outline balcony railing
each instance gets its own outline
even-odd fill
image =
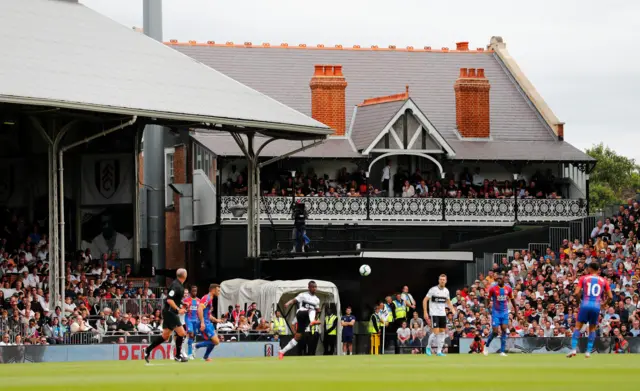
[[[568,221],[587,216],[586,204],[583,200],[575,199],[444,199],[444,215],[443,211],[443,198],[417,198],[351,197],[336,198],[332,197],[301,197],[295,199],[305,203],[309,221],[418,221],[483,222],[511,222],[518,221],[523,222]],[[292,197],[261,197],[261,220],[287,221],[291,219]],[[247,196],[223,196],[220,211],[222,221],[246,221],[246,213],[236,218],[232,212],[234,206],[247,207]],[[515,212],[517,202],[517,217]]]

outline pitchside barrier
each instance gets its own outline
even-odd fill
[[[162,332],[157,330],[152,333],[146,333],[132,332],[128,333],[116,331],[102,335],[95,331],[85,332],[67,333],[64,338],[61,344],[76,345],[101,344],[107,344],[118,343],[121,338],[124,340],[123,343],[146,343]],[[248,332],[236,331],[231,332],[218,332],[217,335],[224,341],[229,341],[234,337],[234,341],[243,342],[261,341],[265,342],[273,339],[273,335],[268,333],[253,331]],[[197,336],[195,341],[201,341],[202,337]],[[56,341],[48,341],[52,344]],[[11,341],[15,340],[12,337]]]
[[[571,349],[571,338],[565,337],[541,338],[535,337],[527,338],[508,338],[506,347],[507,353],[550,353],[567,354]],[[429,337],[411,338],[404,343],[398,341],[396,333],[386,333],[377,354],[424,354]],[[602,337],[596,339],[593,353],[640,353],[640,337],[623,339],[628,343],[623,345],[613,337]],[[456,353],[467,354],[473,341],[472,338],[451,339],[447,337],[445,341],[445,347],[446,353]],[[355,334],[353,342],[353,354],[362,355],[372,354],[370,334]],[[500,347],[500,338],[495,338],[489,348],[490,353],[497,353]],[[587,338],[580,338],[577,351],[584,353],[587,345]],[[323,355],[324,336],[321,335],[315,355]],[[298,349],[293,349],[288,355],[306,354]],[[291,336],[285,336],[280,339],[283,347],[288,341]],[[338,341],[336,348],[342,350],[342,343]],[[436,347],[432,346],[434,352]]]
[[[148,344],[114,344],[106,345],[53,345],[45,346],[33,345],[11,346],[0,346],[0,363],[75,362],[100,361],[119,361],[144,360],[144,350]],[[278,342],[226,342],[218,345],[212,353],[212,358],[269,357],[277,355],[279,348]],[[152,356],[153,360],[164,360],[170,358],[171,344],[167,343],[160,346],[154,350]],[[195,351],[198,358],[202,357],[205,349],[200,349]]]
[[[506,348],[507,353],[560,354],[568,354],[571,350],[571,338],[567,337],[552,337],[548,338],[532,337],[527,337],[523,338],[508,338]],[[625,338],[626,344],[621,344],[620,341],[613,337],[600,337],[595,340],[593,353],[640,353],[640,337],[630,338]],[[473,338],[462,338],[459,342],[459,347],[460,353],[468,353],[473,342]],[[500,342],[499,338],[495,338],[489,348],[489,353],[495,353],[499,351],[500,346]],[[577,351],[584,354],[587,344],[587,338],[580,338]]]

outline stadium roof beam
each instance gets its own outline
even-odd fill
[[[105,122],[135,117],[143,124],[161,123],[169,127],[189,127],[236,133],[263,134],[269,137],[302,140],[326,139],[333,132],[329,127],[180,53],[174,49],[121,25],[75,1],[49,0],[0,1],[0,34],[3,38],[5,53],[12,53],[0,62],[0,110],[29,112],[38,119],[52,115],[68,115],[67,126],[77,120]],[[61,129],[48,126],[43,135],[54,141]],[[49,164],[55,165],[57,152],[49,141]],[[49,211],[49,219],[57,226],[59,213],[52,217],[58,206],[53,204]],[[64,257],[60,257],[60,277],[64,278]],[[58,190],[54,177],[50,177],[49,190],[52,196],[52,186]],[[57,238],[52,238],[54,245],[50,254],[58,254]],[[50,170],[49,175],[56,176],[55,170]]]
[[[213,124],[239,128],[249,128],[259,133],[280,137],[309,138],[323,137],[333,133],[329,127],[182,54],[144,35],[120,25],[77,2],[54,0],[26,0],[18,2],[0,2],[0,32],[6,45],[5,50],[13,54],[0,62],[0,102],[34,106],[40,106],[143,117],[152,119],[185,122],[204,125]]]

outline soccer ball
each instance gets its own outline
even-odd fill
[[[365,265],[361,265],[359,269],[359,272],[361,276],[367,276],[371,274],[371,268],[369,265],[363,264]]]

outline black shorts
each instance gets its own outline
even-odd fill
[[[309,313],[306,311],[299,311],[296,313],[297,327],[297,333],[303,334],[308,326],[310,325]]]
[[[179,315],[173,312],[169,311],[163,311],[162,314],[163,318],[163,322],[162,326],[164,330],[165,329],[173,330],[178,327],[182,326]]]
[[[431,321],[432,323],[431,328],[434,329],[434,328],[445,329],[447,328],[446,316],[431,316]]]
[[[343,333],[342,338],[342,342],[345,343],[353,343],[353,335],[344,335]]]

